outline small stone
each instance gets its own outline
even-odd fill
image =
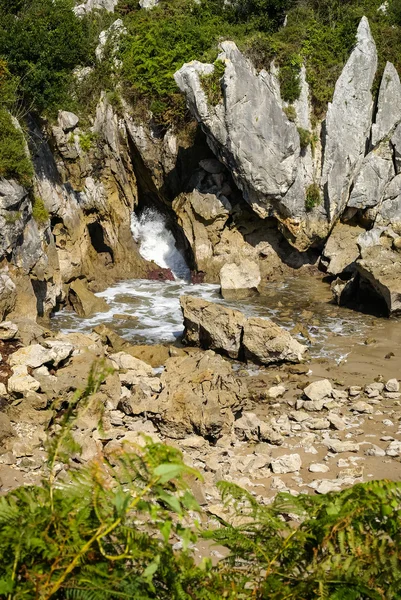
[[[401,393],[397,392],[390,392],[385,391],[383,394],[384,398],[395,400],[397,400],[401,398]]]
[[[330,381],[326,379],[322,380],[316,381],[307,386],[304,390],[304,394],[312,401],[320,401],[326,398],[332,394],[332,386]]]
[[[400,391],[400,387],[399,383],[397,379],[393,378],[394,379],[391,379],[385,384],[385,388],[387,392],[398,392]]]
[[[317,400],[315,401],[303,401],[302,408],[310,412],[319,412],[323,409],[325,405],[325,401],[323,400]],[[298,404],[297,407],[298,409]]]
[[[284,437],[276,431],[265,422],[261,422],[259,428],[259,436],[261,441],[268,442],[274,445],[282,445],[284,441]]]
[[[334,413],[329,413],[328,418],[328,419],[330,423],[334,428],[335,429],[341,431],[346,429],[346,424],[344,420],[338,415]]]
[[[386,449],[386,455],[388,456],[395,457],[399,457],[401,454],[401,442],[397,440],[395,440],[391,442],[390,443]]]
[[[0,323],[0,340],[9,340],[15,338],[18,332],[18,326],[10,321],[5,321]]]
[[[289,418],[297,422],[302,422],[307,421],[310,417],[310,416],[307,412],[300,410],[296,411],[294,411],[289,414]]]
[[[47,363],[52,362],[52,356],[50,351],[39,344],[34,344],[27,347],[21,348],[9,356],[9,363],[11,367],[22,365],[32,368],[37,368]]]
[[[391,420],[387,419],[385,419],[382,421],[383,425],[388,426],[394,426],[394,424]]]
[[[271,465],[273,473],[278,474],[283,474],[297,472],[301,467],[302,463],[301,458],[299,454],[290,454],[288,455],[284,455],[278,458],[272,460]]]
[[[180,443],[183,448],[200,449],[205,449],[209,446],[208,445],[207,441],[202,437],[197,435],[192,435],[187,438],[183,439]]]
[[[378,457],[382,457],[386,455],[386,453],[383,449],[376,445],[372,445],[372,447],[367,449],[365,452],[365,455],[369,456]]]
[[[361,413],[372,414],[374,411],[373,407],[363,401],[359,401],[357,402],[351,406],[350,410]]]
[[[309,468],[309,471],[313,473],[325,473],[329,471],[329,467],[326,465],[318,463],[313,463],[315,464],[311,464]]]
[[[349,395],[352,397],[358,396],[361,393],[362,389],[360,386],[351,386],[349,389]]]
[[[134,357],[127,353],[123,352],[119,352],[111,355],[109,357],[116,369],[120,369],[127,370],[135,372],[136,376],[153,376],[153,368],[148,364]]]
[[[268,397],[272,399],[275,399],[281,397],[285,394],[286,390],[286,388],[285,387],[281,385],[277,385],[270,388],[269,387],[268,393]]]
[[[307,424],[308,427],[313,430],[319,430],[328,429],[330,426],[330,421],[327,419],[322,418],[318,418],[316,419],[311,419]]]
[[[353,442],[347,441],[342,441],[335,439],[327,439],[323,441],[323,445],[324,444],[331,450],[336,453],[349,452],[357,452],[359,449],[359,444]]]

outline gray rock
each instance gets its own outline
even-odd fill
[[[330,423],[334,428],[335,429],[341,431],[346,429],[346,424],[344,420],[338,415],[334,413],[329,413],[328,418],[328,419]]]
[[[114,12],[115,7],[118,3],[118,0],[87,0],[87,2],[76,6],[73,10],[77,16],[83,16],[95,10],[105,10],[109,12]]]
[[[380,245],[376,245],[362,250],[361,259],[357,261],[357,269],[362,279],[367,281],[383,299],[386,303],[389,315],[397,313],[401,311],[401,258],[400,254]]]
[[[395,441],[390,442],[386,449],[386,455],[389,456],[393,457],[397,457],[401,456],[401,442],[397,440],[393,440]]]
[[[316,419],[311,419],[306,423],[309,429],[314,430],[321,430],[328,429],[330,426],[330,422],[328,419],[324,418],[314,418]]]
[[[59,126],[64,132],[68,132],[76,128],[79,122],[79,117],[72,112],[64,111],[59,111],[58,116],[58,122]]]
[[[375,146],[387,136],[401,120],[401,85],[399,76],[397,71],[392,63],[387,62],[382,78],[379,93],[375,122],[372,126],[372,145]]]
[[[395,174],[393,162],[392,150],[388,142],[383,142],[365,157],[363,161],[359,172],[354,181],[353,188],[348,203],[348,207],[359,209],[364,209],[373,207],[380,203],[383,198],[386,187]]]
[[[329,471],[329,467],[327,465],[318,463],[314,463],[310,465],[309,470],[310,472],[315,473],[325,473]]]
[[[199,76],[212,73],[214,69],[213,65],[205,65],[196,61],[184,65],[175,75],[175,80],[182,91],[186,94],[188,106],[195,117],[201,124],[208,138],[208,142],[218,158],[229,168],[248,202],[260,216],[265,217],[271,212],[271,206],[277,203],[286,193],[294,182],[296,165],[300,152],[299,136],[295,124],[288,121],[282,109],[273,76],[263,70],[258,75],[250,62],[241,53],[233,42],[226,41],[221,44],[222,51],[218,58],[225,63],[222,90],[224,102],[214,107],[210,105]]]
[[[139,3],[140,7],[144,9],[149,10],[157,6],[158,5],[160,0],[139,0]]]
[[[259,435],[261,423],[260,419],[253,413],[249,412],[244,412],[242,416],[234,422],[234,431],[237,436],[242,440],[252,440],[256,441],[259,439]]]
[[[259,265],[255,261],[244,259],[239,265],[234,263],[227,263],[221,268],[220,273],[221,295],[228,300],[240,300],[258,293],[258,287],[261,281]]]
[[[331,396],[332,390],[332,386],[330,381],[326,379],[322,380],[313,382],[307,386],[304,390],[304,394],[312,401],[319,401]]]
[[[286,390],[285,386],[283,385],[276,385],[278,386],[273,386],[269,389],[267,393],[269,398],[272,399],[276,399],[283,396],[285,394]]]
[[[321,442],[325,445],[332,451],[336,453],[349,452],[357,452],[359,449],[359,444],[349,441],[342,441],[335,439],[325,439]]]
[[[350,410],[354,411],[359,413],[372,414],[374,411],[373,407],[369,404],[361,400],[357,402],[350,407]]]
[[[3,320],[15,307],[17,296],[16,290],[16,286],[12,280],[9,276],[5,271],[0,272],[0,320]]]
[[[329,204],[329,217],[331,222],[337,220],[346,205],[350,188],[353,180],[362,163],[371,125],[373,103],[371,90],[377,67],[377,53],[375,44],[370,31],[368,20],[363,16],[358,28],[356,45],[349,58],[336,84],[332,103],[329,104],[326,119],[326,134],[325,155],[322,173],[322,182],[326,187],[326,191]]]
[[[272,472],[276,474],[280,474],[293,473],[299,471],[302,465],[302,461],[299,454],[291,454],[287,455],[284,455],[278,458],[272,460],[271,465]]]

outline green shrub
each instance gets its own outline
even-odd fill
[[[22,213],[19,211],[8,211],[3,214],[6,223],[11,225],[16,223],[22,217]]]
[[[312,138],[312,134],[310,131],[300,127],[297,128],[297,129],[299,136],[301,149],[306,149],[311,142]]]
[[[45,206],[42,198],[35,196],[32,205],[32,215],[35,220],[39,224],[46,224],[49,219],[50,215]]]
[[[317,183],[313,183],[306,188],[305,206],[307,211],[310,211],[321,203],[321,195],[319,186]]]
[[[202,87],[205,92],[209,102],[212,106],[216,106],[222,101],[223,97],[221,85],[221,80],[224,74],[225,70],[225,66],[224,62],[220,60],[216,60],[214,63],[214,69],[212,73],[200,75],[200,79]]]
[[[79,142],[81,149],[85,152],[89,152],[92,147],[94,139],[95,139],[93,132],[83,132],[79,134]]]
[[[284,112],[286,115],[289,121],[294,122],[295,122],[297,117],[297,113],[295,107],[291,105],[289,105],[283,108]]]
[[[23,186],[30,187],[32,183],[33,171],[32,163],[26,152],[26,145],[23,133],[19,129],[15,127],[10,114],[7,109],[0,107],[0,178],[15,179]]]

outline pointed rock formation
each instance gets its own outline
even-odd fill
[[[372,126],[372,137],[371,141],[373,146],[375,146],[392,132],[394,128],[401,120],[401,85],[399,76],[397,71],[392,63],[387,62],[382,78],[379,93],[375,123]]]

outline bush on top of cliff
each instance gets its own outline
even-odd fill
[[[73,0],[13,0],[0,3],[0,57],[5,57],[12,75],[20,77],[18,93],[27,110],[35,110],[39,113],[46,112],[62,107],[68,94],[72,71],[77,65],[86,65],[94,53],[94,46],[98,33],[94,17],[79,20],[72,11]]]

